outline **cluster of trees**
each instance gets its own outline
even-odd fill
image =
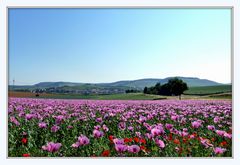
[[[175,96],[179,96],[179,99],[181,99],[181,93],[182,95],[185,90],[188,90],[188,88],[187,84],[180,79],[176,78],[173,78],[168,80],[168,83],[162,85],[159,83],[152,87],[145,87],[143,93],[148,94],[163,95],[170,96],[174,95]]]
[[[127,93],[136,93],[141,92],[141,91],[134,89],[130,89],[132,90],[128,89],[124,92]]]

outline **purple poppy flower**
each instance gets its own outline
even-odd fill
[[[216,130],[216,133],[220,136],[225,136],[223,135],[227,132],[220,130]]]
[[[178,116],[174,115],[172,117],[171,115],[171,120],[176,121],[178,118]]]
[[[197,121],[193,121],[195,122],[192,122],[192,126],[193,128],[197,128],[201,127],[201,123]]]
[[[110,131],[109,130],[109,129],[104,123],[103,128],[103,130],[106,132]]]
[[[26,120],[30,120],[36,115],[30,114],[26,114],[25,117]]]
[[[80,144],[77,140],[77,142],[71,145],[71,147],[76,148],[77,148],[81,145]]]
[[[82,135],[78,137],[78,142],[79,142],[81,146],[88,145],[90,141],[85,135]]]
[[[215,126],[213,125],[209,125],[208,124],[207,129],[213,131],[215,130]]]
[[[131,153],[138,153],[140,151],[140,147],[137,145],[130,145],[132,146],[128,146],[128,151]]]
[[[98,130],[94,130],[93,132],[93,136],[96,138],[99,138],[103,136],[105,134],[103,132]]]
[[[118,125],[119,129],[121,130],[125,130],[126,128],[126,123],[124,122],[120,122]]]
[[[127,150],[129,148],[125,145],[121,144],[116,144],[115,147],[116,151],[119,152],[123,152]]]
[[[97,125],[95,126],[94,127],[95,130],[100,130],[101,128],[101,126],[99,125]]]
[[[101,123],[103,121],[101,117],[100,117],[96,119],[96,123],[97,122]]]
[[[41,122],[38,124],[39,128],[47,128],[47,124],[45,122]]]
[[[122,144],[124,144],[124,139],[121,139],[115,138],[113,141],[115,145]]]
[[[203,146],[205,146],[205,148],[213,147],[213,144],[210,143],[210,140],[206,139],[204,139],[200,137],[200,141]]]
[[[165,124],[166,129],[170,130],[171,128],[172,130],[173,126],[172,124],[167,124],[169,123]]]
[[[61,128],[59,126],[55,125],[51,127],[51,132],[56,132]]]
[[[47,143],[47,145],[43,146],[42,145],[42,149],[47,151],[50,152],[55,152],[59,150],[62,145],[61,143],[56,143],[51,142]]]
[[[232,134],[230,134],[226,132],[225,132],[223,136],[226,138],[231,139],[232,138]]]
[[[151,131],[151,133],[154,137],[160,135],[164,133],[164,130],[161,128],[153,128]]]
[[[141,136],[141,132],[135,132],[136,136],[140,138]]]
[[[10,122],[14,123],[15,125],[19,126],[20,124],[16,118],[11,116],[10,118]]]
[[[162,140],[156,139],[155,141],[157,145],[161,148],[165,148],[165,144]]]
[[[149,133],[146,133],[145,135],[148,139],[152,139],[153,137],[153,135]]]
[[[217,116],[215,117],[214,118],[214,122],[215,124],[219,122],[220,120],[221,119]]]
[[[130,126],[128,128],[129,131],[133,131],[134,129],[134,127]]]
[[[215,149],[214,147],[214,153],[217,154],[222,154],[227,150],[225,149],[220,147],[216,147]]]
[[[57,116],[56,117],[56,123],[59,124],[64,120],[64,116],[63,115],[59,115]]]

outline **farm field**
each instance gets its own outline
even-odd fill
[[[212,86],[196,87],[190,87],[189,90],[185,91],[184,94],[193,95],[206,95],[215,94],[228,93],[232,92],[232,85],[219,85],[217,86]]]
[[[9,91],[8,94],[9,97],[15,97],[26,98],[37,97],[35,96],[36,94],[35,93],[27,92],[12,91]],[[42,92],[41,97],[47,97],[45,98],[50,97],[56,97],[56,94],[51,94],[43,93]]]
[[[167,97],[165,96],[151,95],[140,93],[117,94],[101,95],[91,95],[73,94],[53,94],[41,93],[38,98],[43,98],[62,99],[84,99],[103,100],[147,100],[162,99],[166,99]],[[9,97],[28,98],[36,98],[35,94],[30,92],[16,92],[10,91],[9,93]]]
[[[27,156],[36,157],[232,157],[232,108],[231,101],[219,100],[157,100],[153,101],[141,100],[132,101],[124,100],[81,100],[14,98],[10,97],[9,102],[8,115],[9,119],[8,132],[8,157],[15,157]]]
[[[38,98],[57,99],[82,99],[101,100],[155,100],[174,99],[178,99],[178,97],[176,96],[163,96],[147,94],[139,93],[116,94],[102,95],[91,95],[71,94],[55,94],[41,93]],[[182,98],[185,99],[231,99],[231,93],[223,93],[219,94],[210,94],[201,96],[197,95],[189,95],[191,94],[186,95],[182,95]],[[26,98],[36,98],[35,94],[30,92],[16,92],[10,91],[9,93],[9,97]]]

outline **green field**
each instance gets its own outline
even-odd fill
[[[166,97],[157,95],[151,95],[140,93],[129,93],[127,94],[123,93],[125,94],[120,94],[102,95],[89,95],[71,94],[56,94],[52,96],[41,96],[41,93],[40,96],[37,98],[46,98],[63,99],[85,99],[102,100],[157,100],[166,99]]]
[[[212,86],[196,87],[190,87],[189,90],[185,91],[184,94],[187,95],[197,95],[201,96],[215,94],[227,93],[231,93],[232,91],[232,85],[220,85],[218,86]]]
[[[102,95],[92,94],[88,95],[78,94],[42,94],[41,93],[39,97],[36,98],[46,98],[61,99],[83,99],[104,100],[152,100],[173,99],[178,99],[178,97],[176,96],[164,96],[154,95],[139,93],[124,93],[122,94],[116,94]],[[182,94],[182,99],[231,99],[232,97],[232,86],[230,85],[221,85],[219,86],[215,86],[195,87],[190,87],[189,90],[185,91],[183,95]],[[35,98],[35,94],[28,92],[10,92],[10,96],[13,97],[28,97]]]

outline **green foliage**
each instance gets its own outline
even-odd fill
[[[146,86],[143,91],[144,94],[147,94],[148,88]]]
[[[133,89],[132,89],[128,89],[124,92],[129,93],[139,93],[141,91]]]
[[[168,83],[165,84],[161,86],[160,82],[159,84],[158,82],[155,86],[149,88],[145,87],[144,89],[144,93],[150,94],[165,95],[169,96],[172,95],[179,96],[180,99],[181,94],[188,89],[188,88],[187,84],[180,79],[176,78],[173,78],[168,80]]]

